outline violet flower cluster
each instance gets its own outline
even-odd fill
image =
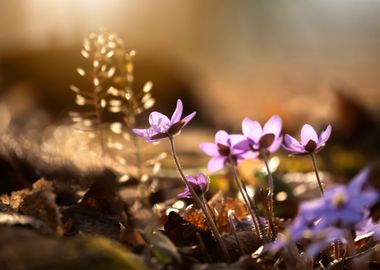
[[[186,178],[187,180],[196,192],[199,195],[203,196],[208,190],[210,181],[208,177],[202,173],[200,173],[197,177],[197,178],[192,177],[194,176],[187,176]],[[185,186],[184,191],[176,196],[179,198],[190,198],[193,196],[192,195],[188,187],[189,186]]]
[[[374,238],[380,239],[380,225],[373,223],[368,214],[368,209],[378,201],[380,195],[367,183],[369,168],[364,169],[347,185],[337,185],[324,191],[319,177],[314,154],[318,152],[324,147],[332,132],[332,128],[330,124],[318,135],[312,126],[305,124],[301,129],[300,141],[287,134],[283,138],[281,134],[282,126],[282,119],[275,114],[267,121],[263,127],[256,121],[246,118],[242,121],[242,134],[229,134],[222,129],[215,134],[215,143],[200,143],[201,150],[211,158],[208,164],[208,170],[212,172],[222,169],[228,163],[234,166],[245,159],[252,158],[263,158],[267,166],[266,156],[277,151],[281,146],[292,155],[311,155],[316,175],[322,194],[320,198],[300,204],[299,213],[292,224],[286,231],[286,237],[280,234],[276,241],[266,246],[272,250],[277,250],[285,246],[290,242],[297,242],[303,239],[313,240],[306,250],[312,257],[335,241],[347,243],[347,232],[355,231],[358,235],[372,232]],[[181,100],[178,100],[176,108],[170,119],[166,116],[158,112],[152,112],[149,117],[150,128],[144,129],[133,129],[136,135],[144,137],[146,141],[151,142],[159,141],[166,138],[170,140],[174,159],[178,169],[186,185],[183,191],[177,197],[182,198],[194,198],[204,211],[209,223],[211,224],[224,253],[228,255],[216,227],[205,206],[203,195],[208,191],[209,182],[208,176],[200,173],[196,178],[191,176],[185,176],[179,164],[174,150],[173,137],[179,134],[184,126],[195,116],[195,111],[182,119],[183,106]],[[268,187],[273,190],[273,179]],[[268,174],[271,178],[269,167]],[[238,185],[241,180],[237,179]]]
[[[368,209],[378,201],[379,195],[368,183],[369,167],[362,171],[347,185],[338,185],[326,190],[324,197],[306,202],[301,204],[298,215],[293,222],[287,232],[288,236],[286,239],[282,238],[268,248],[276,250],[284,246],[290,241],[296,242],[304,238],[314,240],[307,250],[310,255],[314,256],[333,242],[338,240],[344,243],[348,240],[345,237],[345,232],[354,230],[363,225],[368,219]]]
[[[214,172],[223,168],[231,159],[235,164],[247,159],[256,158],[260,156],[260,151],[265,151],[268,153],[273,153],[278,150],[282,142],[282,136],[280,135],[282,127],[282,119],[277,115],[273,115],[266,123],[263,127],[256,121],[246,118],[242,122],[242,134],[233,134],[229,135],[226,131],[222,130],[218,131],[215,136],[215,143],[204,143],[200,144],[201,150],[207,155],[212,157],[208,164],[209,171]]]

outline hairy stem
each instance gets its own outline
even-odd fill
[[[315,173],[318,184],[322,197],[324,196],[324,192],[321,180],[319,174],[317,164],[316,158],[314,153],[311,154],[311,155],[313,166]]]
[[[235,167],[235,164],[231,156],[229,156],[229,161],[231,165],[233,176],[236,183],[243,198],[243,200],[249,213],[251,216],[255,231],[259,239],[261,239],[260,227],[259,227],[258,223],[257,218],[251,206],[248,193],[245,193],[243,189],[243,185],[242,182],[238,176],[237,171]]]
[[[203,212],[206,218],[206,221],[210,228],[217,242],[225,260],[225,261],[230,262],[231,260],[230,256],[224,242],[223,241],[220,234],[219,233],[215,223],[204,202],[197,194],[194,189],[192,185],[188,182],[181,166],[178,160],[175,148],[173,137],[169,137],[169,139],[171,150],[172,156],[175,163],[177,169],[185,185],[187,186],[191,193],[194,200],[197,205]]]
[[[245,184],[244,181],[241,181],[241,182],[243,189],[244,193],[245,191],[246,197],[247,197],[254,214],[256,215],[258,224],[261,234],[262,238],[264,234],[264,228],[262,222],[260,220],[258,213],[257,207],[255,201],[253,197],[252,198],[250,197]]]
[[[232,219],[233,215],[233,211],[232,213],[228,213],[228,219],[231,231],[234,237],[239,249],[241,257],[243,254],[244,256],[244,250],[242,246],[241,242],[238,237],[235,226]]]
[[[272,238],[275,238],[276,234],[276,233],[273,220],[274,218],[273,202],[274,190],[274,185],[273,176],[270,170],[267,157],[265,148],[260,151],[263,160],[265,164],[268,175],[268,220],[272,234]]]

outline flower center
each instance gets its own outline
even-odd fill
[[[338,208],[342,207],[343,205],[347,203],[347,199],[346,195],[342,192],[340,192],[336,194],[332,199],[332,204]]]
[[[219,153],[223,156],[226,156],[230,155],[231,152],[229,147],[225,145],[221,144],[217,143],[219,144],[217,144]]]
[[[305,150],[309,152],[313,152],[316,149],[317,145],[315,141],[311,140],[309,140],[307,144],[304,146]]]

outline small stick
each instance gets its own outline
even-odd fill
[[[313,153],[310,155],[312,159],[313,166],[315,173],[318,184],[321,194],[322,198],[324,196],[324,192],[321,180],[319,174],[317,166],[316,158],[314,153]]]
[[[245,253],[241,243],[237,235],[236,229],[234,224],[233,223],[232,217],[234,216],[234,212],[233,210],[229,210],[228,213],[228,219],[230,226],[231,231],[234,237],[239,249],[240,253],[240,255],[244,255]]]
[[[268,204],[267,202],[268,208],[268,221],[270,225],[272,233],[272,237],[275,238],[276,234],[276,233],[273,220],[274,216],[273,205],[274,185],[273,177],[271,172],[269,166],[267,158],[265,151],[267,150],[263,149],[260,152],[262,157],[265,164],[268,175]]]

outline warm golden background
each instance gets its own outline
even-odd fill
[[[118,33],[126,42],[127,46],[137,51],[137,85],[151,79],[155,83],[154,92],[157,99],[157,109],[170,112],[177,98],[183,98],[189,111],[194,109],[199,111],[197,119],[199,125],[212,125],[214,129],[222,127],[238,130],[242,117],[248,116],[264,121],[271,113],[278,113],[285,119],[285,129],[297,132],[304,121],[319,125],[333,122],[336,137],[356,146],[363,141],[372,152],[378,145],[380,90],[380,2],[369,0],[269,1],[151,1],[51,0],[0,1],[0,78],[1,100],[8,105],[15,121],[24,124],[32,122],[34,114],[40,114],[47,110],[46,121],[65,119],[68,111],[74,107],[74,96],[68,89],[69,84],[79,81],[74,69],[84,61],[79,54],[82,40],[89,33],[102,28]]]

